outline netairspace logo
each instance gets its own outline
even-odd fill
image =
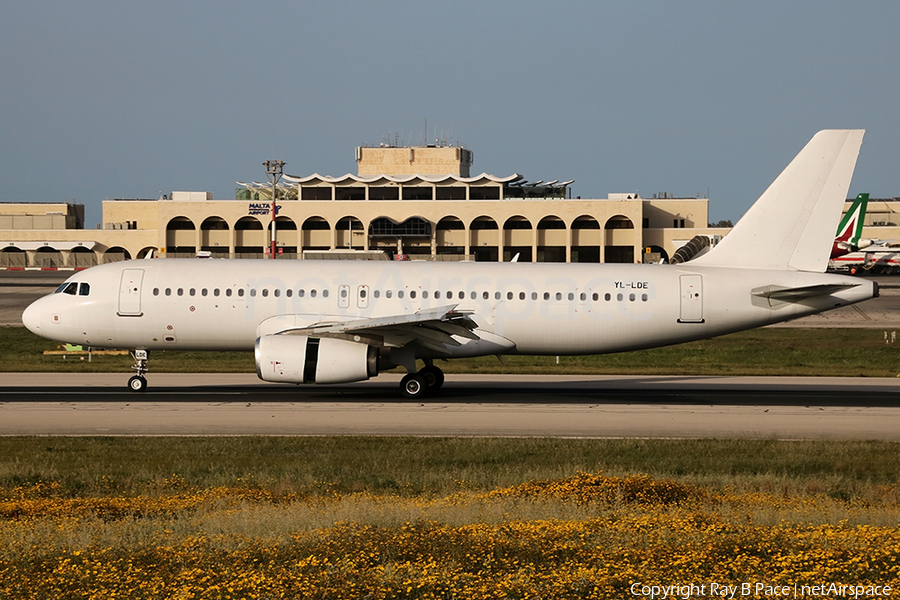
[[[732,599],[742,597],[765,598],[813,598],[817,597],[861,599],[891,597],[892,586],[872,585],[855,585],[836,583],[823,583],[812,585],[795,584],[791,585],[779,585],[764,583],[721,584],[717,583],[657,585],[638,582],[631,585],[630,592],[633,596],[649,598],[653,600],[688,600],[694,598],[725,598]]]

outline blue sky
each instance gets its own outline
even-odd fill
[[[817,130],[825,128],[864,128],[868,130],[851,190],[879,197],[900,196],[900,54],[896,47],[900,2],[565,1],[347,2],[116,1],[9,1],[0,4],[0,201],[75,201],[86,204],[88,228],[100,221],[100,201],[106,198],[154,198],[174,190],[212,191],[217,199],[233,198],[236,180],[266,180],[262,162],[272,157],[286,161],[285,171],[294,175],[355,173],[354,147],[381,143],[393,133],[412,144],[437,134],[474,150],[473,172],[505,176],[516,172],[531,180],[574,179],[574,195],[605,198],[610,191],[710,196],[710,220],[737,219]]]

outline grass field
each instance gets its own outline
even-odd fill
[[[570,374],[650,374],[848,376],[893,377],[900,373],[896,346],[885,343],[882,330],[865,329],[806,329],[771,328],[755,330],[664,348],[608,355],[561,357],[536,357],[509,356],[501,363],[494,357],[459,359],[438,363],[446,373],[547,373]],[[95,356],[90,363],[79,358],[43,355],[44,350],[56,349],[56,343],[37,337],[22,327],[0,328],[0,372],[129,372],[133,363],[129,356]],[[153,352],[150,364],[151,372],[255,372],[253,352],[169,352]]]
[[[239,438],[0,438],[0,598],[628,598],[632,585],[756,585],[811,586],[832,584],[862,586],[859,597],[883,597],[874,586],[900,586],[900,451],[894,442],[792,442],[757,440],[592,440],[409,438]]]

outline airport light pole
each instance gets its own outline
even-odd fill
[[[271,243],[270,250],[272,259],[276,259],[276,225],[277,199],[276,186],[282,175],[285,162],[280,160],[268,160],[263,163],[266,170],[267,176],[272,185],[272,203],[271,226]]]

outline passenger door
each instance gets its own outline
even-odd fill
[[[704,323],[703,312],[702,275],[694,274],[680,276],[680,316],[677,322],[684,323]]]
[[[144,272],[143,269],[124,269],[121,275],[117,315],[122,316],[142,316],[141,303],[141,297],[142,281]]]

